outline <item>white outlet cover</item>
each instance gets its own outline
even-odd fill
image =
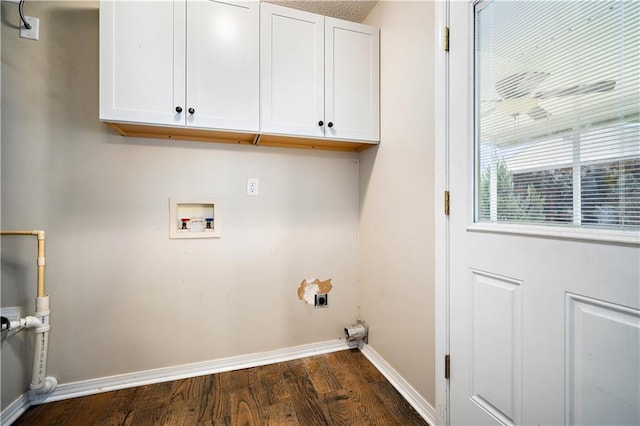
[[[257,178],[248,178],[247,181],[247,195],[250,196],[258,196],[259,192],[259,179]]]
[[[31,25],[31,29],[27,29],[24,25],[24,23],[21,23],[20,30],[20,37],[26,39],[39,40],[39,18],[29,16],[25,16],[25,21]]]

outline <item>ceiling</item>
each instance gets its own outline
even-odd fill
[[[287,7],[297,9],[332,17],[357,22],[362,22],[367,16],[375,5],[377,4],[378,0],[287,0],[263,0],[266,2],[276,4]]]

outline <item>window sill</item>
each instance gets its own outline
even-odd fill
[[[479,232],[505,234],[519,235],[535,237],[581,241],[588,242],[612,244],[638,246],[640,245],[640,232],[598,229],[559,227],[529,225],[493,223],[474,223],[467,227],[467,231],[474,232]]]

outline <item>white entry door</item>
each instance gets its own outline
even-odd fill
[[[450,350],[449,421],[457,425],[488,424],[556,425],[561,424],[640,424],[640,141],[639,114],[639,2],[503,2],[496,0],[486,3],[450,2],[449,178],[450,197],[449,346]],[[609,45],[608,50],[598,51],[600,41]]]

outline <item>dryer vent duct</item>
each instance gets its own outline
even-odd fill
[[[348,343],[363,341],[364,343],[368,343],[368,327],[364,321],[359,320],[357,324],[349,326],[344,328],[345,337]]]

